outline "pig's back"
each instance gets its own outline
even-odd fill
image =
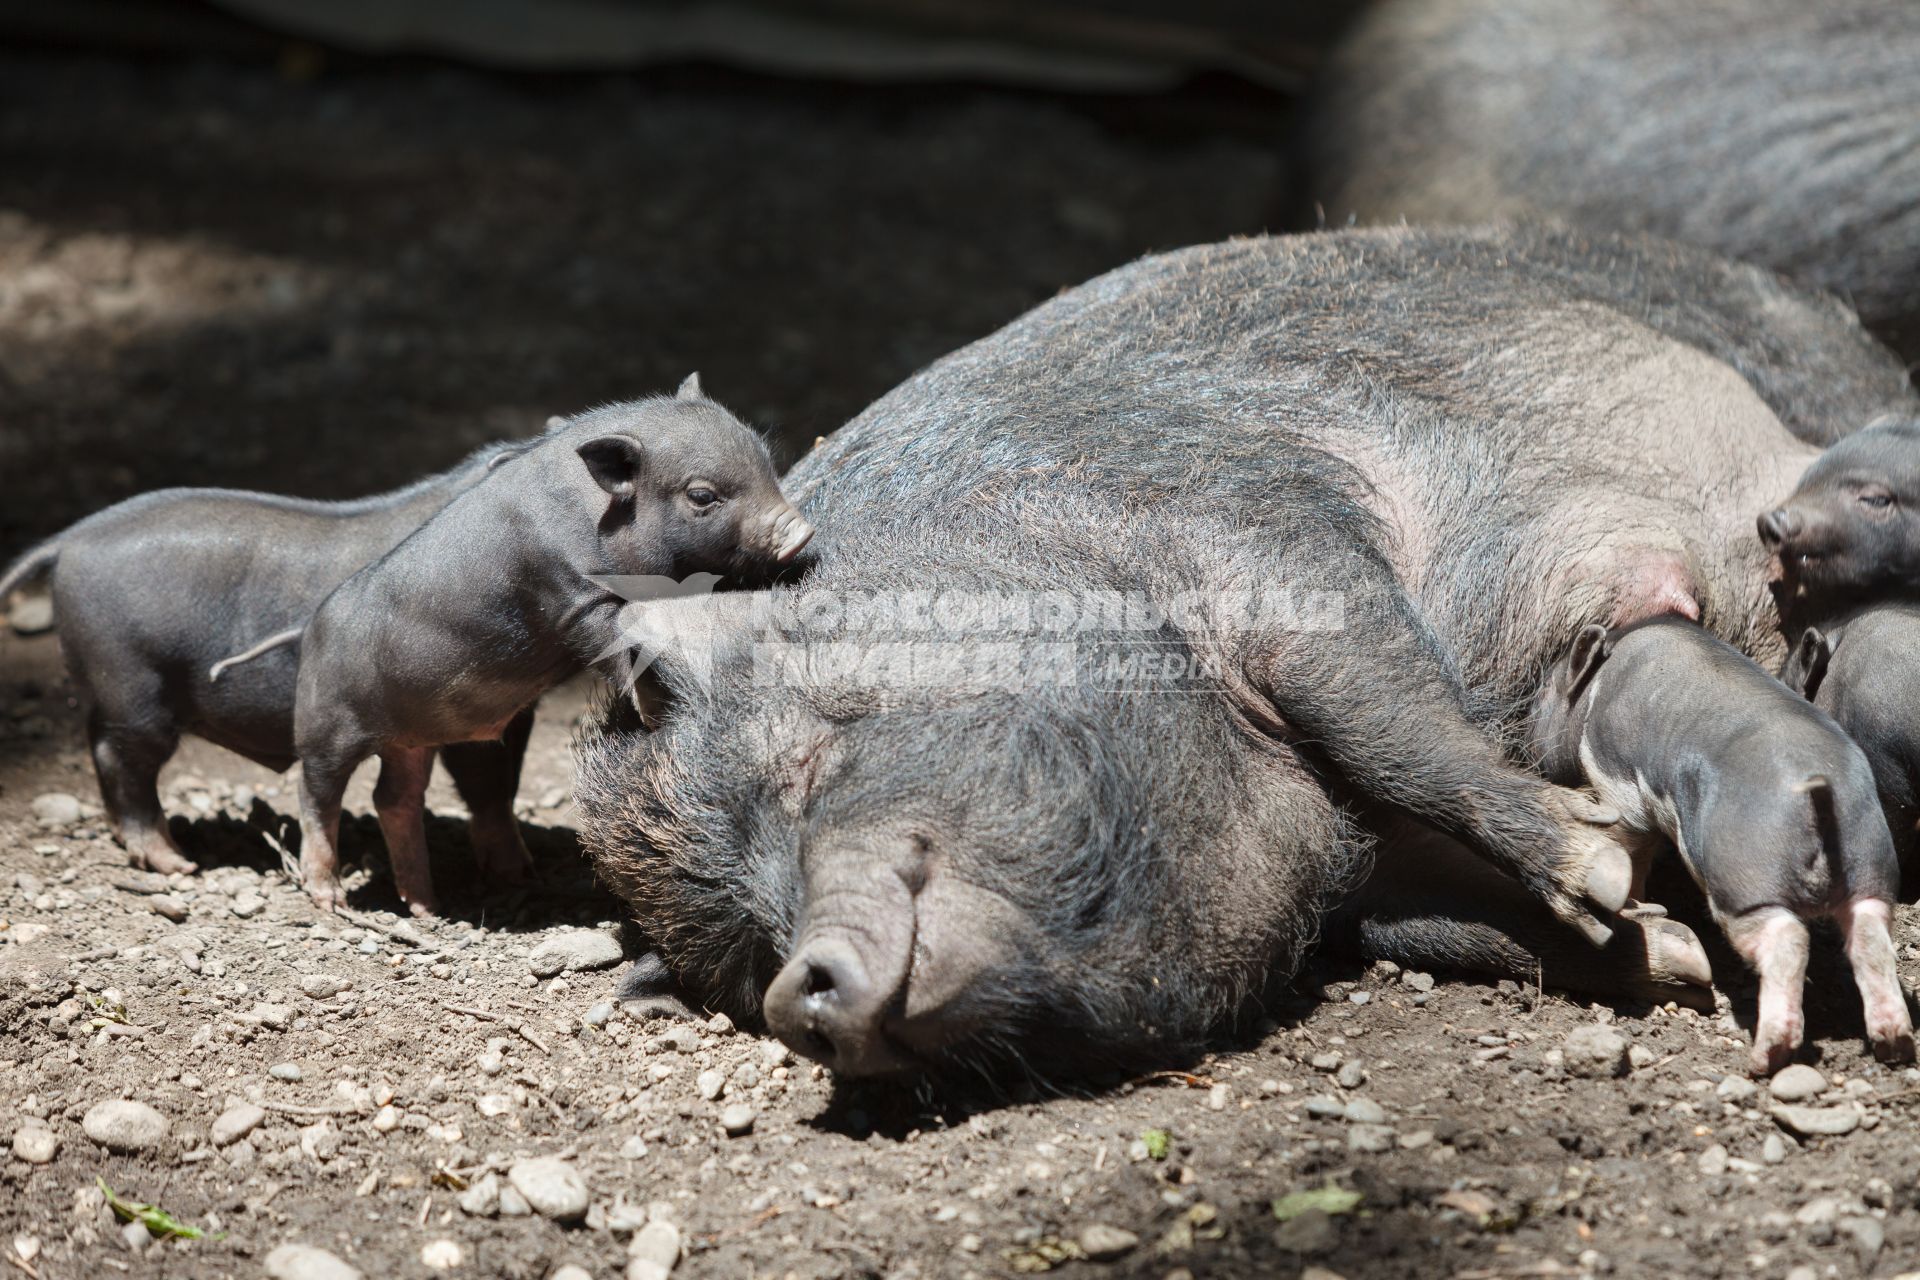
[[[1896,804],[1910,810],[1920,807],[1920,607],[1895,605],[1874,608],[1848,623],[1834,651],[1826,677],[1817,693],[1817,702],[1858,741],[1871,764],[1881,790]]]
[[[1615,0],[1402,0],[1377,9],[1331,61],[1309,132],[1316,198],[1329,222],[1476,222],[1499,218],[1559,218],[1598,230],[1654,232],[1769,266],[1851,298],[1871,323],[1906,330],[1914,318],[1920,273],[1920,9],[1908,0],[1697,0],[1668,4]]]

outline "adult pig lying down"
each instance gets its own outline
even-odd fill
[[[1121,590],[1158,600],[1277,584],[1339,593],[1343,627],[1164,628],[1159,640],[1210,659],[1218,692],[1131,692],[1098,678],[1096,645],[1072,679],[1013,688],[883,685],[842,664],[847,618],[797,609],[754,631],[755,599],[720,597],[711,654],[669,651],[653,666],[638,715],[624,702],[581,744],[578,795],[588,849],[660,950],[636,969],[637,986],[674,977],[698,1003],[767,1024],[796,1048],[849,1075],[986,1065],[1015,1054],[1044,1072],[1176,1053],[1227,1027],[1294,966],[1338,903],[1340,927],[1377,955],[1532,975],[1538,959],[1549,983],[1663,999],[1698,991],[1709,975],[1696,939],[1664,921],[1620,918],[1630,868],[1591,804],[1515,765],[1499,745],[1578,628],[1678,611],[1770,663],[1779,657],[1754,509],[1791,488],[1822,442],[1913,401],[1901,371],[1835,303],[1794,293],[1769,275],[1665,244],[1545,233],[1398,230],[1228,242],[1144,260],[1098,279],[923,371],[829,439],[788,476],[787,491],[822,531],[800,592]],[[1470,849],[1484,874],[1436,874],[1426,845]],[[770,643],[787,656],[774,680],[760,663]]]

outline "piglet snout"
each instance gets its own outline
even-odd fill
[[[772,518],[770,542],[775,560],[783,564],[789,562],[807,545],[814,533],[814,529],[795,508],[786,506]]]
[[[1779,549],[1802,531],[1804,523],[1798,515],[1789,509],[1781,508],[1762,514],[1758,519],[1758,533],[1763,543],[1770,548]]]

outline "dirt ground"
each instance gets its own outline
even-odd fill
[[[1596,1007],[1516,987],[1323,964],[1261,1034],[1175,1074],[1045,1097],[1019,1085],[1000,1098],[836,1084],[770,1043],[727,1027],[648,1020],[611,1006],[618,967],[535,977],[533,951],[582,928],[639,948],[581,860],[571,828],[568,741],[588,691],[569,686],[544,702],[520,795],[539,880],[512,894],[473,883],[455,796],[437,780],[431,834],[447,917],[406,924],[383,873],[365,777],[349,798],[352,913],[321,916],[278,873],[290,783],[202,743],[187,744],[164,779],[169,812],[202,873],[169,881],[128,870],[97,816],[97,793],[52,636],[0,635],[0,1138],[0,1270],[24,1275],[341,1276],[285,1246],[312,1245],[372,1276],[658,1277],[676,1258],[678,1276],[1095,1276],[1192,1277],[1891,1276],[1920,1270],[1920,1073],[1874,1065],[1844,1014],[1816,1011],[1812,1119],[1847,1133],[1796,1138],[1742,1073],[1749,996],[1711,1013]],[[0,553],[132,491],[189,481],[335,495],[382,487],[569,407],[668,386],[696,366],[714,392],[800,447],[917,366],[1069,284],[1144,250],[1261,228],[1284,193],[1273,147],[1176,103],[1139,114],[980,91],[839,96],[765,83],[500,82],[441,70],[341,74],[40,59],[0,63]],[[204,1240],[129,1240],[95,1181],[210,1233]],[[112,1126],[117,1098],[152,1107]]]

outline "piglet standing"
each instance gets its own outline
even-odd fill
[[[752,575],[792,560],[813,529],[783,497],[762,439],[702,393],[696,375],[676,395],[609,406],[568,419],[329,596],[300,635],[301,657],[295,711],[295,743],[301,763],[302,881],[322,907],[342,903],[336,840],[343,792],[355,767],[372,755],[382,760],[374,800],[399,893],[416,916],[437,910],[425,844],[424,795],[437,747],[494,739],[544,692],[596,660],[613,645],[623,601],[589,579],[622,576]]]
[[[1904,897],[1920,892],[1920,606],[1904,604],[1874,605],[1837,618],[1823,628],[1808,628],[1799,636],[1781,679],[1833,718],[1864,752],[1872,769],[1902,868]]]
[[[1850,611],[1861,601],[1900,598],[1920,601],[1920,420],[1892,420],[1875,423],[1832,444],[1808,467],[1788,500],[1758,517],[1758,535],[1776,559],[1775,601],[1790,634]]]
[[[1636,881],[1662,836],[1673,844],[1706,894],[1717,922],[1760,980],[1759,1016],[1749,1065],[1755,1073],[1771,1073],[1789,1061],[1803,1039],[1802,999],[1812,918],[1833,917],[1840,926],[1863,1003],[1868,1039],[1882,1060],[1912,1060],[1915,1045],[1889,928],[1900,873],[1867,758],[1836,723],[1730,646],[1691,623],[1665,618],[1621,630],[1587,626],[1536,697],[1529,725],[1530,744],[1549,778],[1571,785],[1585,782],[1622,815],[1621,828],[1646,836]]]

